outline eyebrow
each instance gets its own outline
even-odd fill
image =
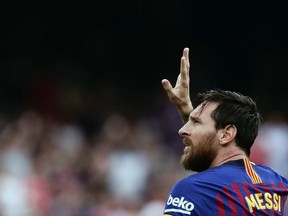
[[[197,116],[194,116],[190,115],[190,120],[192,120],[194,122],[199,121],[200,123],[201,119]]]

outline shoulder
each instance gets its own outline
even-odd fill
[[[272,168],[265,165],[261,165],[257,164],[259,165],[254,165],[255,168],[258,173],[263,176],[270,179],[274,181],[278,181],[283,182],[288,185],[288,179],[284,177],[278,173],[273,169]]]
[[[176,183],[175,186],[192,186],[196,184],[198,186],[196,187],[201,186],[201,182],[205,182],[205,184],[209,183],[213,184],[214,183],[220,184],[219,183],[224,184],[225,182],[228,183],[230,178],[237,178],[237,176],[243,172],[245,172],[245,168],[241,167],[226,165],[222,165],[212,168],[211,168],[205,171],[193,174],[185,178],[184,178]],[[221,182],[218,181],[222,180],[221,181]]]
[[[221,185],[224,185],[228,182],[222,180],[225,179],[225,175],[221,170],[213,168],[202,172],[196,173],[195,173],[180,180],[175,183],[171,191],[171,195],[177,196],[179,197],[183,196],[188,198],[186,199],[195,200],[201,200],[203,197],[206,201],[207,199],[207,195],[214,193],[216,191],[211,189],[216,187],[215,186],[216,184],[218,188],[221,188]]]
[[[206,181],[210,179],[209,177],[213,175],[214,171],[213,173],[212,169],[210,169],[205,171],[197,173],[194,173],[180,180],[175,183],[175,187],[184,186],[190,187],[203,181]]]

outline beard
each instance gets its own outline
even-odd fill
[[[216,139],[215,133],[211,134],[209,134],[206,138],[202,140],[195,145],[191,143],[188,147],[187,151],[185,151],[181,158],[181,163],[186,170],[188,170],[198,172],[206,170],[210,167],[213,161],[216,157],[217,156]]]

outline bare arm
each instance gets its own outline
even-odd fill
[[[189,71],[190,67],[189,58],[189,50],[190,49],[186,48],[183,51],[183,56],[181,57],[180,70],[174,89],[171,84],[167,79],[163,79],[162,81],[162,85],[167,94],[169,99],[173,105],[175,105],[184,123],[188,122],[189,115],[190,113],[193,109],[192,103],[190,99],[190,86],[189,88],[190,82]]]

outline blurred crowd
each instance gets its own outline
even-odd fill
[[[175,181],[189,174],[180,166],[179,159],[183,148],[181,140],[176,133],[181,124],[176,110],[172,107],[161,110],[161,114],[157,113],[153,115],[131,119],[120,113],[111,113],[101,124],[101,128],[88,136],[85,132],[84,128],[75,122],[63,122],[40,114],[35,111],[27,110],[13,120],[5,118],[5,115],[0,118],[0,216],[142,216],[161,215],[169,192]],[[253,148],[251,157],[254,162],[269,165],[281,174],[288,177],[288,123],[281,117],[274,117],[265,121],[262,126],[258,137]]]

